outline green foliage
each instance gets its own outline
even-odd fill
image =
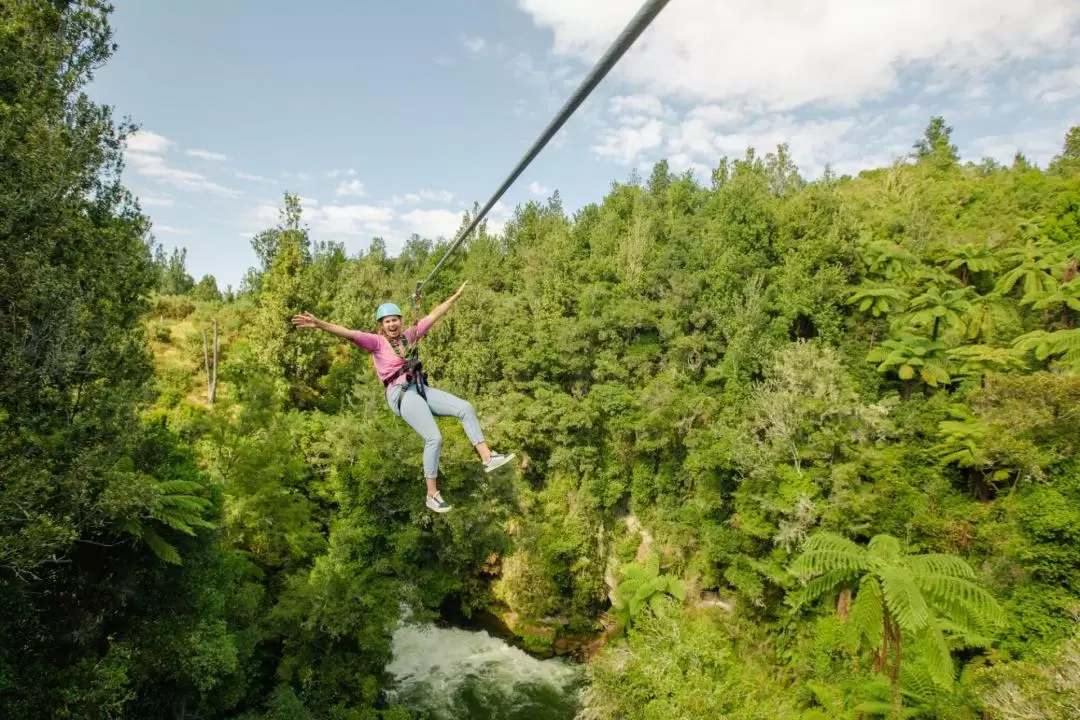
[[[681,601],[685,599],[685,586],[676,576],[659,573],[659,556],[653,552],[643,563],[631,563],[622,568],[624,579],[616,588],[616,598],[612,606],[624,626],[629,626],[647,606],[654,613],[662,614],[664,610],[664,600],[667,595]]]
[[[973,675],[973,683],[980,693],[985,716],[994,720],[1024,720],[1028,718],[1038,718],[1048,720],[1063,720],[1080,716],[1080,647],[1074,638],[1051,651],[1040,652],[1037,657],[1027,661],[997,665],[975,671]]]
[[[627,629],[594,658],[584,717],[844,717],[895,712],[900,696],[911,717],[970,718],[977,712],[1025,712],[1056,686],[1045,656],[1069,637],[1080,602],[1078,259],[1080,222],[1077,128],[1045,173],[1018,156],[1012,166],[961,163],[943,117],[932,118],[908,161],[851,177],[803,180],[785,147],[719,162],[707,187],[661,163],[568,217],[558,195],[519,207],[498,237],[481,226],[429,286],[426,308],[469,278],[469,291],[423,342],[432,382],[473,401],[493,447],[518,452],[522,470],[488,477],[452,417],[444,419],[442,490],[455,511],[436,518],[423,507],[419,440],[388,409],[367,357],[344,341],[291,327],[288,317],[305,309],[349,327],[373,330],[372,311],[381,301],[402,301],[447,247],[414,235],[395,258],[379,238],[358,255],[310,236],[297,195],[285,195],[279,222],[252,239],[257,259],[238,294],[187,274],[185,248],[166,254],[119,178],[123,140],[131,131],[81,92],[113,50],[107,6],[85,1],[6,3],[0,9],[0,581],[0,703],[17,717],[404,718],[408,708],[384,708],[393,630],[403,607],[420,618],[493,609],[516,619],[537,653],[594,641],[613,609]],[[200,332],[218,319],[222,354],[217,402],[205,401]],[[829,598],[827,614],[790,614],[784,601]],[[1005,678],[1000,696],[978,683],[983,665]],[[804,587],[786,568],[810,574]]]
[[[896,538],[885,534],[875,535],[864,548],[835,533],[819,532],[808,537],[803,551],[788,569],[803,580],[803,586],[791,599],[796,608],[843,588],[856,593],[850,609],[850,620],[856,633],[878,652],[876,663],[880,672],[888,671],[893,687],[893,712],[900,713],[901,645],[906,645],[908,657],[913,646],[933,682],[946,689],[954,683],[955,673],[949,642],[952,638],[970,646],[988,645],[987,633],[1005,619],[1000,607],[992,595],[975,583],[975,572],[960,558],[949,554],[933,553],[908,556]]]

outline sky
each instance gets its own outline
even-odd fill
[[[187,270],[197,280],[207,273],[234,290],[255,259],[250,235],[276,224],[285,192],[300,194],[313,239],[341,241],[353,256],[380,235],[394,254],[410,235],[453,238],[465,210],[487,200],[640,6],[642,0],[420,0],[409,2],[238,0],[114,0],[115,55],[97,74],[87,92],[140,126],[126,146],[124,180],[153,222],[152,234],[167,249],[187,247]],[[964,160],[1010,162],[1018,149],[1043,168],[1060,150],[1068,128],[1080,124],[1080,0],[673,0],[492,211],[488,229],[498,232],[517,206],[558,191],[567,213],[602,199],[613,183],[647,175],[655,161],[666,159],[675,171],[693,170],[705,183],[721,157],[742,157],[750,146],[760,155],[785,142],[804,177],[818,178],[828,164],[839,175],[886,165],[909,152],[933,115],[943,115]]]

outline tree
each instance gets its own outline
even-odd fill
[[[147,648],[169,644],[147,627],[183,626],[190,631],[208,590],[171,561],[202,564],[202,578],[217,578],[209,531],[214,508],[213,491],[201,482],[198,468],[159,418],[149,419],[146,404],[153,395],[153,368],[141,319],[161,278],[153,257],[149,222],[121,182],[122,148],[136,127],[113,122],[111,109],[93,102],[84,89],[114,51],[107,4],[96,0],[0,3],[0,707],[11,717],[137,717],[127,711],[136,696],[154,695],[153,676],[185,677],[183,666]],[[210,610],[198,619],[212,625],[222,614]],[[182,270],[183,256],[174,254],[173,270]],[[141,716],[178,716],[170,710]]]
[[[930,159],[940,164],[947,165],[952,165],[960,161],[957,146],[951,143],[952,127],[946,125],[943,117],[936,116],[931,119],[924,132],[924,136],[914,144],[915,157],[919,159]]]
[[[1065,175],[1074,175],[1080,168],[1080,125],[1069,128],[1064,140],[1062,152],[1053,158],[1049,166],[1049,172]]]
[[[930,341],[936,341],[939,337],[942,328],[963,330],[965,326],[965,318],[971,311],[971,305],[967,298],[974,294],[970,287],[942,292],[936,283],[932,283],[925,291],[911,300],[904,320],[916,326],[930,327]]]
[[[924,661],[933,681],[945,689],[952,685],[955,673],[946,633],[973,645],[988,644],[984,634],[1005,618],[995,598],[975,582],[977,576],[965,561],[953,555],[934,553],[916,555],[908,554],[897,539],[887,534],[876,534],[864,548],[839,534],[822,531],[809,536],[801,553],[787,569],[802,581],[804,587],[792,595],[791,602],[796,609],[822,596],[846,588],[855,592],[848,619],[862,638],[875,648],[875,670],[888,675],[892,689],[893,717],[901,717],[900,672],[904,646],[913,647]]]
[[[995,284],[995,292],[1004,295],[1009,294],[1019,283],[1022,288],[1021,303],[1031,303],[1056,290],[1058,283],[1053,274],[1062,260],[1060,249],[1052,246],[1046,241],[1029,238],[1024,246],[1011,248],[1004,252],[1004,263],[1009,269]]]
[[[190,290],[189,294],[192,299],[210,302],[220,302],[223,298],[222,294],[219,290],[214,275],[207,274],[202,277],[198,283]]]
[[[847,300],[847,304],[858,304],[858,311],[863,312],[870,311],[875,318],[887,314],[908,300],[908,294],[900,288],[889,284],[877,284],[865,283],[857,288]]]
[[[902,333],[899,338],[885,340],[867,355],[867,361],[879,363],[877,370],[882,373],[895,371],[900,379],[906,382],[917,377],[932,388],[949,383],[951,379],[947,366],[946,346],[942,342],[909,333]]]
[[[948,247],[944,254],[944,259],[948,260],[947,269],[951,271],[959,271],[959,281],[965,285],[969,284],[970,276],[982,272],[996,271],[1000,265],[999,261],[995,258],[990,248],[985,245],[966,244]]]
[[[174,248],[174,251],[163,268],[159,288],[163,294],[178,295],[187,294],[194,286],[194,279],[187,273],[186,264],[187,248]]]

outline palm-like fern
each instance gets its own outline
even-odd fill
[[[1054,274],[1063,259],[1062,250],[1050,246],[1044,241],[1029,240],[1023,247],[1012,249],[1005,254],[1007,263],[1011,266],[1010,270],[1000,277],[995,286],[995,291],[1003,295],[1009,294],[1018,283],[1022,285],[1022,302],[1033,302],[1054,291],[1058,284]]]
[[[202,484],[192,481],[175,479],[160,482],[150,479],[156,493],[148,517],[130,517],[120,526],[124,531],[146,544],[163,561],[174,564],[181,564],[181,559],[175,547],[159,534],[164,526],[191,536],[196,535],[196,528],[214,528],[213,524],[204,518],[205,511],[211,507],[210,501],[193,494],[203,489]]]
[[[685,596],[685,589],[683,583],[677,577],[659,573],[659,556],[652,552],[643,565],[635,562],[626,566],[624,570],[625,579],[616,587],[616,598],[613,606],[624,626],[628,626],[647,604],[656,614],[661,612],[666,596],[672,596],[681,602]]]
[[[947,350],[946,354],[949,360],[952,375],[958,377],[965,377],[985,375],[990,372],[1003,372],[1013,370],[1024,370],[1025,363],[1016,350],[1011,348],[1002,348],[981,344],[961,346]]]
[[[959,280],[967,285],[971,274],[980,272],[997,270],[1000,266],[999,262],[994,256],[989,247],[985,245],[966,244],[947,248],[944,252],[944,259],[948,260],[947,271],[960,271]]]
[[[1038,309],[1046,309],[1057,306],[1062,306],[1061,313],[1062,322],[1067,329],[1071,329],[1074,324],[1069,311],[1080,312],[1080,278],[1075,278],[1054,288],[1053,291],[1047,293],[1038,298],[1031,301],[1033,308]]]
[[[861,243],[860,255],[870,274],[889,279],[903,277],[919,266],[920,260],[917,256],[896,244],[882,241],[870,241]]]
[[[945,353],[945,345],[941,342],[904,332],[899,338],[885,340],[867,355],[867,361],[879,363],[877,370],[882,373],[895,371],[900,379],[906,381],[914,379],[917,375],[925,383],[933,387],[951,382],[951,377],[947,368],[947,357]]]
[[[1038,330],[1027,333],[1016,338],[1013,342],[1013,347],[1026,353],[1033,352],[1036,359],[1041,362],[1055,356],[1074,369],[1080,370],[1080,329],[1064,329],[1053,332]]]
[[[876,535],[865,548],[835,533],[819,532],[809,537],[802,552],[788,570],[805,581],[804,587],[793,595],[792,603],[796,609],[822,596],[844,588],[858,588],[847,620],[853,623],[861,638],[876,649],[875,670],[888,673],[891,682],[894,713],[900,713],[900,672],[903,644],[910,641],[922,658],[933,681],[944,688],[952,685],[955,674],[947,634],[960,638],[968,645],[987,645],[986,633],[1004,617],[995,599],[975,582],[975,573],[962,558],[946,554],[911,555],[906,553],[897,539],[888,535]]]
[[[969,299],[975,292],[969,287],[942,291],[936,283],[932,283],[922,294],[912,299],[909,305],[906,321],[917,327],[922,326],[931,328],[931,340],[937,340],[943,323],[946,328],[964,329],[965,319],[972,309]]]
[[[870,311],[873,316],[877,317],[886,314],[904,303],[907,299],[907,294],[900,288],[887,284],[865,283],[855,290],[848,300],[846,304],[858,304],[858,311],[863,312]]]
[[[999,330],[1018,321],[1018,315],[1014,304],[997,294],[976,295],[971,301],[971,308],[968,314],[966,328],[966,340],[979,340],[983,342],[991,342],[997,337]]]

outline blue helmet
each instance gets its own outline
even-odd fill
[[[380,305],[377,311],[376,318],[376,322],[381,321],[384,317],[396,315],[400,317],[403,313],[397,305],[393,303],[385,303]]]

